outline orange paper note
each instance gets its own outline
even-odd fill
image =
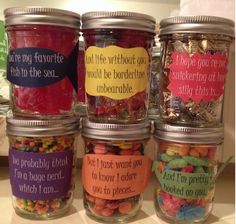
[[[82,177],[83,185],[86,191],[93,196],[109,200],[116,200],[130,197],[141,194],[147,186],[151,173],[151,165],[152,161],[148,157],[140,155],[134,156],[126,156],[106,155],[102,155],[88,154],[83,157]]]

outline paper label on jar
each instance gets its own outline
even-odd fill
[[[61,197],[65,197],[70,189],[71,181],[73,154],[72,150],[67,150],[62,152],[50,153],[40,153],[24,152],[12,149],[10,149],[8,158],[9,162],[10,180],[13,195],[17,197],[32,200],[50,200]]]
[[[185,52],[179,52],[175,51],[171,56],[172,62],[169,67],[170,71],[169,80],[170,82],[167,88],[170,90],[175,97],[181,97],[183,101],[187,102],[191,98],[195,103],[199,104],[201,100],[205,101],[207,103],[212,100],[217,100],[223,95],[226,76],[227,72],[227,68],[228,60],[225,54],[218,53],[212,54],[208,53],[206,54],[202,54],[196,53],[191,55]]]
[[[138,93],[146,90],[148,81],[149,67],[149,59],[147,51],[143,47],[129,48],[123,48],[115,46],[109,46],[104,48],[100,48],[95,46],[91,46],[86,50],[85,55],[85,60],[86,74],[85,85],[86,93],[93,96],[105,96],[117,100],[126,99]]]
[[[86,191],[93,196],[109,200],[116,200],[131,197],[143,193],[148,184],[149,178],[151,174],[151,161],[148,157],[142,156],[135,156],[100,155],[88,154],[83,157],[82,177],[83,185]]]
[[[168,192],[168,193],[181,198],[196,199],[204,197],[207,195],[210,189],[213,185],[212,178],[213,178],[211,174],[203,173],[187,173],[178,171],[170,170],[167,169],[162,171],[160,168],[160,164],[157,160],[153,164],[153,169],[160,184],[163,191]]]
[[[68,76],[68,78],[76,91],[77,91],[77,61],[78,45],[76,45],[68,57],[64,56],[64,55],[52,50],[44,48],[35,48],[31,47],[25,48],[17,48],[9,51],[8,57],[7,70],[7,79],[12,83],[19,86],[26,87],[38,87],[47,86],[58,82]]]

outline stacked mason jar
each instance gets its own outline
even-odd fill
[[[216,179],[218,175],[217,166],[218,156],[223,139],[222,111],[225,83],[230,45],[234,36],[234,22],[230,20],[222,18],[209,16],[181,16],[164,19],[160,22],[160,39],[162,51],[161,55],[162,59],[162,72],[159,96],[162,123],[155,121],[155,131],[154,136],[157,143],[157,156],[156,161],[153,166],[159,185],[155,191],[155,207],[158,216],[171,223],[186,223],[203,222],[209,215],[213,207],[215,184]]]
[[[83,201],[86,214],[92,218],[104,222],[124,222],[134,217],[142,206],[142,195],[148,184],[152,166],[159,184],[155,191],[155,207],[158,216],[172,223],[185,223],[202,222],[209,216],[213,205],[215,183],[217,176],[217,158],[223,139],[222,110],[224,89],[230,45],[234,35],[234,23],[227,19],[205,16],[187,16],[173,17],[162,20],[160,24],[160,32],[162,73],[159,87],[160,120],[154,121],[154,136],[157,143],[157,157],[154,163],[145,154],[147,142],[151,134],[151,127],[147,115],[150,87],[152,55],[151,55],[155,32],[155,19],[148,15],[126,11],[105,12],[101,11],[89,12],[82,15],[82,28],[85,50],[80,56],[85,65],[77,65],[78,45],[80,26],[80,16],[73,12],[58,9],[35,7],[23,7],[4,10],[6,28],[9,42],[7,77],[11,84],[11,111],[7,118],[7,131],[9,138],[9,164],[14,208],[17,214],[28,218],[41,219],[48,219],[61,216],[68,210],[73,198],[76,152],[75,142],[80,123],[75,115],[74,106],[77,100],[76,92],[84,87],[87,111],[87,116],[81,121],[85,153],[82,166]],[[78,87],[77,66],[85,70],[85,84]]]
[[[146,143],[150,137],[150,125],[147,119],[151,57],[151,51],[154,39],[155,23],[155,19],[148,15],[131,12],[115,11],[117,12],[89,12],[82,15],[82,30],[85,43],[85,68],[86,76],[85,83],[87,110],[88,117],[82,121],[82,135],[85,145],[85,155],[83,159],[82,176],[84,191],[84,205],[87,215],[96,220],[104,222],[123,222],[128,220],[135,216],[141,208],[142,202],[142,194],[147,186],[149,178],[151,174],[151,159],[145,156]]]
[[[7,78],[10,82],[11,106],[12,111],[7,116],[7,132],[9,139],[9,169],[13,203],[16,213],[27,218],[42,219],[51,219],[62,215],[68,210],[73,198],[76,154],[75,145],[76,134],[78,130],[77,118],[73,114],[73,109],[76,98],[77,84],[77,62],[78,40],[80,24],[80,15],[69,11],[49,8],[33,7],[8,8],[4,11],[5,19],[5,27],[8,35],[9,47],[7,70]]]

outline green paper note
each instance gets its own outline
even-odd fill
[[[164,170],[162,173],[158,168],[160,163],[156,161],[153,165],[153,170],[154,170],[163,191],[167,192],[173,195],[181,198],[196,199],[204,197],[208,194],[209,191],[212,186],[212,182],[213,176],[209,174],[203,173],[187,173],[171,170]]]

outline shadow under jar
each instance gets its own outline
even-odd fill
[[[82,135],[85,145],[85,155],[83,159],[82,176],[84,191],[84,207],[88,216],[96,220],[104,222],[124,222],[136,216],[142,205],[142,194],[146,188],[151,174],[151,160],[144,155],[145,147],[150,135],[150,126],[148,122],[137,124],[106,124],[90,122],[87,120],[83,120],[82,131]]]
[[[11,102],[11,108],[14,114],[27,117],[51,118],[72,115],[74,111],[74,105],[76,101],[77,81],[77,60],[78,44],[80,21],[80,15],[66,10],[38,7],[15,7],[4,10],[6,32],[8,37],[9,46],[7,70],[7,78],[10,82]]]
[[[15,211],[20,216],[31,219],[50,219],[62,216],[67,212],[72,202],[75,180],[75,170],[76,150],[75,143],[78,126],[76,118],[49,121],[45,120],[32,120],[13,117],[10,114],[7,118],[7,132],[9,140],[9,162],[10,180],[12,191],[12,198]]]
[[[221,126],[214,128],[195,128],[179,126],[173,126],[165,124],[155,123],[155,132],[154,136],[157,144],[157,158],[153,165],[158,184],[155,190],[154,197],[154,202],[157,215],[162,219],[171,223],[185,224],[198,223],[204,222],[212,212],[214,201],[215,187],[215,183],[217,175],[218,157],[222,145],[223,137],[223,127]]]
[[[173,124],[200,127],[217,126],[222,120],[223,101],[225,84],[229,55],[229,51],[234,35],[234,22],[228,19],[210,16],[181,16],[164,19],[160,22],[160,40],[162,47],[162,74],[160,88],[160,100],[161,116],[164,122]]]
[[[116,11],[118,12],[89,12],[82,15],[82,28],[85,44],[85,70],[86,74],[85,85],[88,119],[96,122],[113,123],[134,123],[145,119],[147,114],[148,103],[151,56],[151,51],[154,39],[155,29],[155,19],[148,15],[131,12]]]

